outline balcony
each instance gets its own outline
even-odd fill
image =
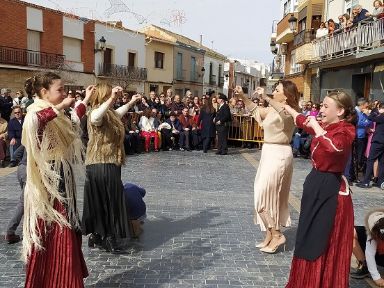
[[[311,63],[317,63],[335,59],[345,58],[348,57],[353,59],[362,58],[366,55],[375,58],[380,57],[380,53],[382,49],[375,49],[384,46],[384,18],[376,21],[362,21],[356,26],[351,28],[347,31],[337,31],[332,35],[328,35],[313,41],[313,54],[314,56]]]
[[[46,53],[37,51],[22,49],[0,46],[0,64],[4,64],[20,66],[34,67],[52,69],[56,69],[60,67],[64,64],[65,56],[60,54]]]
[[[277,30],[276,43],[280,44],[284,43],[288,43],[292,41],[293,41],[293,32],[290,30],[288,20],[291,16],[293,14],[296,18],[298,17],[297,13],[289,13],[277,24]]]
[[[124,79],[130,80],[141,81],[147,80],[147,69],[145,68],[131,67],[123,65],[110,64],[104,63],[100,63],[99,66],[98,76],[111,77],[111,78]]]
[[[311,30],[306,30],[302,31],[295,35],[294,40],[294,46],[296,49],[296,62],[299,64],[307,64],[311,62],[313,57],[313,47],[312,42],[315,38],[315,33],[313,29]]]
[[[294,40],[293,42],[294,48],[296,48],[302,45],[310,43],[314,40],[316,35],[314,29],[310,29],[312,30],[304,30],[298,33],[294,36]]]
[[[216,80],[216,75],[210,75],[210,79],[209,84],[212,85],[216,85],[217,81]]]

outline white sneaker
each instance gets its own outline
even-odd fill
[[[180,151],[184,151],[184,148],[179,148]]]
[[[170,148],[167,150],[171,151],[174,149]]]

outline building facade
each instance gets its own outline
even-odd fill
[[[6,87],[12,90],[23,89],[25,79],[40,71],[52,71],[62,75],[67,90],[79,87],[83,87],[94,82],[93,68],[94,64],[93,48],[94,44],[94,22],[75,17],[70,17],[59,11],[28,3],[14,0],[0,0],[0,23],[1,27],[8,27],[0,32],[0,87]]]
[[[309,67],[315,71],[319,84],[317,88],[320,100],[324,98],[329,92],[335,89],[342,89],[348,92],[352,96],[355,101],[359,98],[363,97],[370,100],[377,99],[384,102],[384,87],[383,82],[384,72],[384,61],[382,56],[384,51],[384,19],[374,20],[369,20],[360,22],[356,25],[349,29],[339,31],[331,37],[322,37],[312,42],[312,53],[309,58]],[[327,0],[324,11],[325,17],[334,17],[346,13],[350,13],[353,6],[358,3],[354,1],[337,0],[331,1]],[[359,1],[362,6],[369,11],[373,9],[371,1]]]
[[[95,23],[95,35],[96,43],[101,39],[105,40],[104,49],[95,49],[95,65],[94,69],[98,81],[107,81],[115,85],[119,85],[126,91],[133,93],[137,92],[144,93],[144,84],[147,79],[146,59],[145,36],[143,33],[139,33],[123,27],[121,22],[98,22]]]
[[[147,73],[148,77],[145,86],[145,94],[148,95],[150,91],[154,91],[158,94],[162,93],[163,91],[165,94],[168,89],[173,89],[173,80],[174,62],[174,58],[173,51],[175,43],[169,40],[161,39],[151,36],[147,35],[146,42],[146,63]]]

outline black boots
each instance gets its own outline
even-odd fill
[[[93,248],[101,248],[102,246],[102,240],[101,235],[98,234],[98,233],[94,233],[90,235],[88,239],[88,247]]]
[[[103,248],[108,252],[110,252],[114,254],[123,254],[126,252],[123,248],[119,247],[116,241],[116,238],[112,236],[108,236],[103,239]]]

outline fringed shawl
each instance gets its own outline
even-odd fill
[[[23,260],[27,261],[33,247],[38,250],[43,249],[40,228],[47,229],[54,221],[61,226],[80,228],[78,213],[76,206],[76,187],[73,175],[79,175],[82,171],[84,155],[84,151],[80,136],[80,121],[74,110],[70,111],[71,119],[62,112],[55,118],[47,123],[45,127],[41,127],[36,113],[53,105],[41,99],[36,99],[34,103],[28,107],[28,112],[25,118],[23,127],[22,142],[26,149],[27,155],[27,180],[25,188],[23,238]],[[55,200],[60,202],[67,208],[67,215],[63,215],[53,208]],[[44,225],[38,226],[40,220],[44,221]],[[60,191],[64,187],[64,191]]]

